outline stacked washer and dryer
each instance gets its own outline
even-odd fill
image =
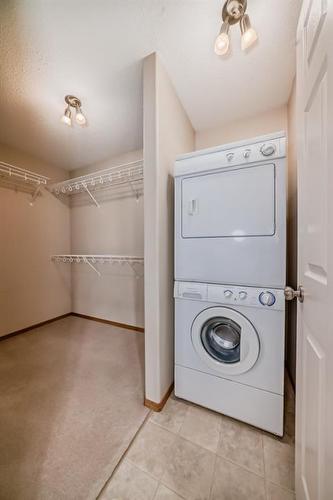
[[[175,163],[175,394],[179,397],[238,419],[278,435],[283,435],[285,320],[286,237],[286,140],[284,132],[180,156]]]

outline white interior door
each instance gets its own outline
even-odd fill
[[[298,308],[297,373],[296,397],[297,401],[296,422],[296,491],[298,500],[333,500],[333,287],[333,80],[333,0],[304,0],[298,30],[297,67],[298,145],[299,187],[299,283],[304,286],[305,300]]]

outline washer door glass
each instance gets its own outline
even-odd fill
[[[213,370],[214,373],[219,373],[225,375],[238,375],[246,372],[254,366],[258,358],[260,349],[260,342],[256,329],[249,319],[239,312],[231,308],[222,306],[214,306],[203,310],[197,315],[193,321],[191,329],[191,337],[193,346],[197,354],[206,366]]]
[[[216,360],[220,362],[230,364],[240,362],[241,327],[241,326],[230,318],[222,317],[214,317],[205,322],[203,325],[201,333],[201,340],[204,347],[208,354]]]

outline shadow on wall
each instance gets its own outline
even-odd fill
[[[288,105],[288,200],[287,223],[287,284],[296,290],[298,283],[297,269],[298,249],[298,216],[297,209],[298,205],[297,182],[297,144],[296,101],[296,87],[294,82]],[[286,361],[291,380],[295,388],[296,380],[296,354],[297,332],[297,301],[294,300],[287,303],[286,329]]]
[[[133,192],[129,187],[125,187],[121,189],[114,189],[106,188],[105,190],[93,191],[92,193],[98,204],[103,205],[101,204],[106,203],[112,201],[125,199],[129,199],[133,198]],[[59,201],[70,208],[77,207],[91,206],[92,207],[95,205],[93,201],[87,193],[81,193],[70,196],[64,194],[54,195]],[[141,187],[137,189],[137,194],[138,198],[143,197],[143,188]]]
[[[94,190],[93,195],[97,202],[101,205],[108,202],[122,199],[133,198],[133,192],[130,187],[127,186],[119,188],[107,188],[104,190]],[[89,205],[94,205],[94,203],[87,193],[80,193],[70,197],[70,206],[75,207]],[[143,188],[144,187],[140,186],[135,188],[137,197],[143,196]],[[66,198],[66,196],[62,196],[61,199]]]
[[[102,274],[99,277],[90,267],[83,263],[72,263],[72,270],[73,292],[73,311],[78,313],[116,322],[140,327],[144,327],[143,307],[144,297],[144,290],[143,277],[144,269],[141,263],[136,265],[133,269],[127,264],[94,264],[96,268]],[[59,267],[70,265],[59,263]]]

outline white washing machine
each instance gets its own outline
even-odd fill
[[[284,343],[285,299],[283,290],[267,288],[245,287],[187,282],[175,282],[175,394],[179,397],[243,421],[280,436],[283,435],[284,380]]]
[[[280,288],[285,288],[286,266],[286,138],[283,132],[188,154],[178,158],[175,167],[175,280],[211,283],[227,283],[239,285]]]

